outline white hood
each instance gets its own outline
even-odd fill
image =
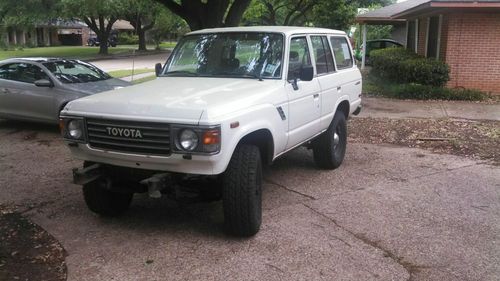
[[[100,116],[113,117],[121,119],[150,120],[173,122],[179,122],[198,123],[202,115],[207,118],[213,118],[231,113],[260,103],[279,87],[283,87],[283,80],[268,80],[260,81],[256,79],[224,78],[186,77],[161,77],[153,81],[85,97],[69,103],[63,113],[67,115],[90,116]]]

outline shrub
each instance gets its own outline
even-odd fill
[[[409,50],[402,48],[387,48],[385,49],[375,50],[370,53],[370,59],[373,66],[372,71],[377,75],[383,78],[399,83],[413,83],[425,85],[430,85],[440,87],[444,86],[449,79],[449,68],[446,63],[432,59],[428,59],[420,56]]]
[[[138,44],[139,40],[138,36],[136,35],[130,35],[126,33],[119,33],[117,37],[118,41],[118,44],[123,45],[133,45]]]
[[[397,84],[386,87],[384,92],[391,97],[402,99],[410,99],[427,100],[431,99],[446,100],[456,100],[477,101],[484,100],[489,97],[487,94],[478,90],[457,88],[452,89],[427,85],[413,84]]]

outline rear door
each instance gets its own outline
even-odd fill
[[[338,74],[335,70],[333,55],[328,40],[328,36],[324,35],[312,35],[311,40],[313,51],[317,78],[321,88],[321,123],[320,125],[322,130],[328,128],[333,116],[335,109],[335,104],[339,97],[338,90],[341,84],[341,80],[338,78]]]
[[[5,114],[17,118],[25,118],[43,121],[53,121],[57,118],[54,116],[55,108],[55,102],[53,92],[53,88],[45,87],[38,87],[33,83],[37,80],[44,79],[50,80],[47,74],[38,66],[28,63],[14,63],[2,66],[0,73],[6,73],[4,76],[0,74],[2,87],[0,89],[0,111]]]
[[[311,60],[310,45],[306,35],[294,36],[290,39],[288,59],[288,68],[286,88],[289,102],[289,134],[288,138],[287,149],[291,148],[309,139],[320,131],[320,120],[321,110],[320,93],[321,89],[317,78],[315,78],[311,81],[300,81],[299,76],[301,69],[307,66],[312,66]],[[297,88],[294,89],[292,81],[297,78]]]
[[[337,88],[339,97],[348,96],[350,103],[360,99],[361,87],[361,75],[357,67],[354,63],[351,46],[346,36],[330,36],[330,42],[334,55],[334,59],[337,73],[338,81],[341,81]]]

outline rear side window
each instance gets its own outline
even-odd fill
[[[346,38],[344,37],[330,37],[330,39],[334,54],[336,63],[338,69],[344,69],[352,67],[353,65],[352,55]]]
[[[286,79],[291,80],[297,77],[299,77],[300,71],[303,67],[307,66],[311,66],[311,62],[309,50],[306,37],[296,37],[291,39],[290,45],[289,62],[288,75]]]
[[[37,66],[31,64],[25,63],[13,63],[0,67],[0,78],[3,79],[16,81],[28,83],[33,83],[38,80],[43,79],[49,79],[46,73],[42,69]]]
[[[323,74],[325,73],[334,72],[334,66],[332,54],[329,44],[328,44],[326,36],[311,36],[312,45],[314,50],[315,61],[317,74]]]

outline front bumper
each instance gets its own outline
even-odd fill
[[[220,164],[223,164],[221,153],[214,155],[199,155],[177,154],[172,154],[168,156],[160,156],[144,155],[109,151],[93,148],[87,144],[75,143],[71,143],[69,147],[73,155],[77,158],[81,160],[117,166],[141,169],[157,171],[162,171],[193,174],[208,175],[213,175],[222,173],[226,167]]]

